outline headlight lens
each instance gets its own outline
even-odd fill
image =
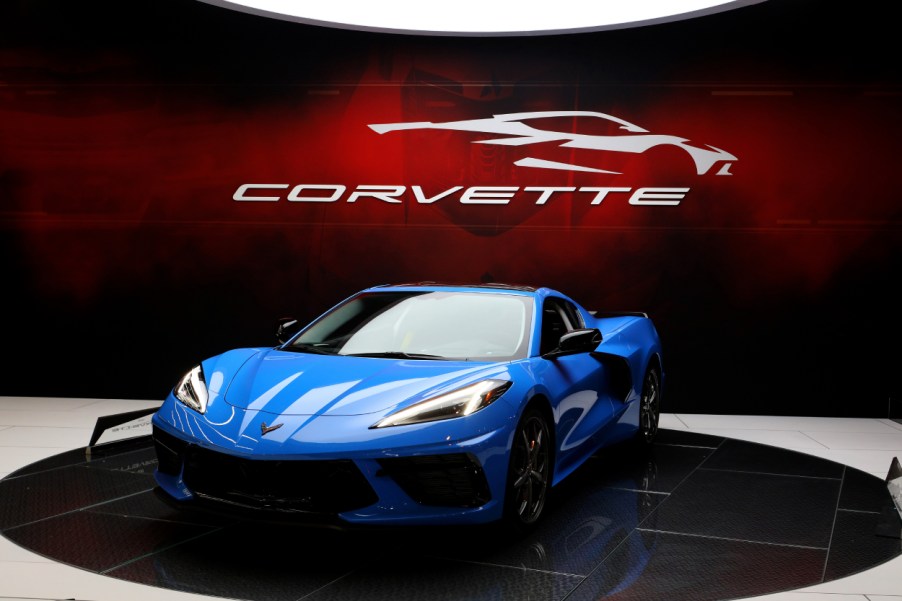
[[[489,379],[421,402],[392,414],[375,424],[371,428],[405,425],[434,421],[466,416],[484,408],[499,398],[512,386],[512,382],[503,380]]]
[[[173,392],[174,396],[184,404],[202,414],[205,413],[208,402],[208,392],[202,368],[198,365],[191,369],[188,373],[184,375],[176,386]]]

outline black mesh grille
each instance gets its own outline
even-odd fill
[[[491,496],[483,470],[475,458],[468,454],[437,455],[384,459],[378,461],[386,473],[415,501],[421,504],[433,506],[477,507],[489,502]]]
[[[237,457],[186,444],[171,436],[155,431],[154,436],[161,470],[167,473],[178,474],[184,463],[183,480],[190,490],[200,497],[253,508],[280,511],[294,511],[333,514],[368,506],[377,501],[377,496],[355,464],[349,460],[268,460]]]

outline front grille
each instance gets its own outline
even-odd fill
[[[482,467],[471,454],[445,454],[437,455],[382,459],[379,462],[385,473],[390,477],[417,503],[433,506],[469,507],[480,507],[492,498]]]
[[[321,513],[339,513],[371,505],[379,499],[354,463],[349,460],[269,460],[240,458],[191,446],[186,453],[183,478],[188,487],[200,496],[249,507],[282,511],[297,511]]]
[[[287,512],[304,512],[333,514],[369,506],[379,499],[353,461],[347,460],[283,460],[251,459],[224,454],[188,444],[155,428],[153,435],[158,455],[159,469],[165,473],[176,475],[185,467],[181,477],[189,489],[201,498],[257,509]]]

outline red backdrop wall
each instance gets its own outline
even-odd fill
[[[0,10],[0,232],[7,306],[2,323],[8,350],[0,394],[162,398],[180,373],[202,357],[239,345],[272,345],[275,320],[286,313],[308,319],[361,287],[401,281],[498,281],[553,286],[594,308],[649,311],[665,342],[669,390],[664,411],[885,416],[899,410],[896,280],[900,271],[900,202],[895,181],[902,128],[899,78],[889,24],[876,20],[877,2],[858,3],[854,14],[816,2],[767,2],[689,21],[593,33],[495,38],[431,37],[328,29],[258,17],[187,0],[121,2],[42,0],[6,3]],[[734,155],[726,175],[716,167],[701,175],[686,149],[664,145],[636,154],[562,147],[559,139],[526,145],[491,145],[489,133],[427,129],[377,133],[368,125],[404,122],[451,122],[542,111],[603,113],[701,148],[715,147]],[[536,121],[545,130],[620,136],[616,126],[573,116]],[[671,206],[628,203],[638,188],[681,190]],[[514,164],[527,156],[616,173],[539,169]],[[556,192],[541,203],[534,187],[617,188],[597,204],[597,192]],[[471,191],[478,204],[460,202],[468,187],[517,190],[499,201]],[[395,197],[352,196],[359,186],[404,187]],[[256,184],[246,195],[279,197],[273,201],[234,201],[242,184]]]

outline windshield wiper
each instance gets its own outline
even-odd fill
[[[281,350],[292,352],[308,353],[326,355],[335,355],[334,351],[322,347],[326,346],[321,344],[301,343],[297,343],[281,348]]]
[[[410,359],[429,360],[447,360],[447,357],[437,355],[417,353],[408,353],[400,351],[385,351],[381,352],[352,353],[345,356],[384,358]]]

